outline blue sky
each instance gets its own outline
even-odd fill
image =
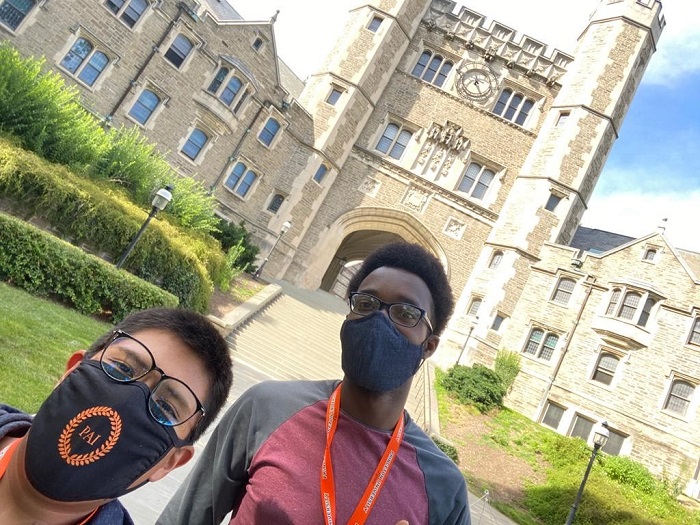
[[[700,0],[666,0],[662,8],[667,23],[645,76],[620,131],[620,136],[612,150],[583,220],[583,225],[633,236],[642,236],[655,231],[666,217],[666,235],[675,246],[700,252],[700,236],[697,232],[700,219],[700,99],[696,91],[700,81]],[[275,30],[278,54],[303,79],[317,68],[342,28],[347,11],[362,2],[358,0],[259,0],[242,2],[231,0],[235,8],[248,20],[267,20],[279,9]],[[578,36],[585,27],[588,17],[600,0],[463,0],[461,4],[563,51],[573,54]]]

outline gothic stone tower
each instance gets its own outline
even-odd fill
[[[283,277],[306,287],[330,289],[346,261],[362,259],[373,247],[396,237],[425,245],[443,261],[459,301],[440,354],[446,366],[452,362],[474,326],[469,358],[490,364],[503,336],[491,327],[504,325],[517,306],[531,264],[537,261],[544,242],[568,242],[578,224],[663,27],[659,2],[652,0],[603,0],[582,33],[573,57],[517,31],[448,0],[376,0],[351,11],[345,30],[321,70],[308,81],[300,100],[314,117],[315,154],[308,163],[308,175],[325,173],[314,194],[298,192],[290,196],[297,204],[291,214],[303,220],[302,232],[295,237],[296,252]]]

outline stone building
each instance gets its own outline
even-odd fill
[[[492,364],[499,348],[521,352],[523,369],[506,403],[529,417],[562,433],[589,438],[593,424],[607,419],[613,436],[606,450],[640,459],[656,473],[684,479],[688,493],[698,497],[700,346],[700,255],[672,248],[659,233],[635,240],[578,226],[665,23],[658,0],[602,0],[590,19],[583,22],[574,55],[550,48],[543,42],[449,0],[372,0],[350,11],[342,34],[319,71],[303,82],[277,57],[273,18],[264,22],[245,21],[225,0],[62,0],[0,0],[0,34],[26,54],[46,56],[47,64],[80,89],[86,106],[108,124],[139,126],[183,176],[196,176],[217,196],[221,216],[247,225],[265,254],[279,240],[264,272],[308,288],[341,291],[354,264],[379,244],[399,238],[425,245],[445,264],[458,304],[435,360],[443,367],[451,366],[464,348],[464,363]],[[287,220],[292,228],[280,238],[280,230]]]

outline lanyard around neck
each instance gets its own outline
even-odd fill
[[[385,483],[397,454],[404,435],[404,419],[402,415],[396,425],[390,440],[383,455],[376,468],[349,522],[352,525],[360,525],[364,524]],[[335,487],[331,456],[331,444],[335,433],[340,412],[340,400],[341,384],[337,387],[328,400],[326,419],[326,444],[320,477],[321,487],[321,495],[324,517],[326,525],[334,525],[336,513],[335,496]]]
[[[14,453],[19,445],[21,440],[19,439],[11,443],[0,452],[0,479],[4,476],[11,459]],[[99,509],[99,507],[91,512],[85,519],[81,521],[78,525],[86,525]]]

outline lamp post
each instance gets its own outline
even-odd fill
[[[152,201],[152,208],[147,218],[141,227],[119,259],[116,264],[116,268],[121,268],[145,230],[149,223],[158,212],[163,210],[172,199],[172,194],[173,186],[168,185],[163,188],[159,189]]]
[[[281,238],[291,227],[291,223],[289,221],[285,221],[283,224],[275,242],[267,254],[261,265],[259,266],[254,274],[254,279],[258,279],[261,275],[263,270],[271,255]]]
[[[568,515],[565,525],[572,525],[574,521],[576,512],[582,496],[584,489],[586,483],[596,456],[599,450],[605,445],[609,437],[608,423],[604,421],[594,433],[593,444],[593,450],[586,470],[579,488],[574,502]]]
[[[470,327],[467,337],[463,346],[456,361],[455,366],[459,365],[459,363],[465,350],[466,349],[473,330],[475,325],[476,324],[472,324]],[[479,321],[478,320],[478,317],[477,316],[475,322]]]

